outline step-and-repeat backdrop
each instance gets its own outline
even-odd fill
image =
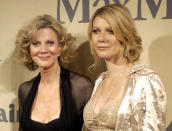
[[[101,6],[119,2],[123,4],[129,8],[136,23],[137,29],[143,40],[144,51],[141,57],[141,62],[150,67],[157,72],[160,76],[165,86],[166,91],[168,99],[167,112],[167,127],[172,120],[172,106],[170,101],[172,97],[172,37],[172,0],[0,0],[0,131],[17,131],[18,127],[18,97],[17,99],[18,86],[23,82],[32,78],[38,72],[30,72],[24,67],[14,62],[14,58],[15,40],[18,30],[35,16],[43,14],[49,14],[57,18],[68,30],[70,32],[77,38],[75,43],[76,47],[76,51],[79,55],[77,57],[76,61],[69,65],[68,68],[74,71],[79,72],[90,77],[94,81],[99,73],[103,71],[105,66],[102,64],[99,69],[96,70],[96,73],[92,74],[87,69],[92,62],[92,58],[89,51],[89,47],[87,35],[87,30],[88,22],[91,16],[95,10]]]

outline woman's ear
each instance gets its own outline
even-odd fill
[[[60,42],[59,40],[59,51],[62,52],[64,46],[63,42]]]
[[[60,45],[59,48],[59,49],[60,54],[63,50],[63,45]]]
[[[63,45],[60,44],[59,47],[59,55],[58,55],[59,57],[62,52],[63,50]]]

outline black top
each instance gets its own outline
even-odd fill
[[[91,94],[93,85],[92,84],[89,79],[76,73],[70,72],[69,71],[62,68],[61,67],[60,80],[60,89],[61,107],[61,111],[59,117],[59,118],[53,120],[45,124],[32,120],[31,119],[31,111],[33,102],[37,92],[38,87],[40,80],[40,74],[38,74],[38,76],[34,78],[30,81],[28,81],[22,84],[19,89],[19,101],[20,121],[20,126],[19,131],[81,131],[82,126],[83,122],[83,109],[89,98]]]

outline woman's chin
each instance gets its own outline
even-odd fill
[[[103,59],[107,60],[112,58],[112,56],[107,54],[98,54],[98,56],[102,59]]]
[[[50,68],[52,66],[48,65],[39,65],[39,68],[42,70],[46,70]]]

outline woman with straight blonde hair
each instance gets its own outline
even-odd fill
[[[83,131],[164,131],[165,129],[166,98],[166,94],[162,83],[159,77],[155,72],[148,68],[138,62],[142,51],[142,43],[141,39],[136,30],[133,19],[128,9],[122,5],[118,4],[111,4],[113,5],[104,6],[98,9],[93,15],[89,23],[88,31],[89,41],[90,39],[91,52],[94,58],[95,62],[92,67],[96,67],[99,63],[100,58],[105,60],[107,71],[100,74],[100,75],[96,81],[92,95],[84,110],[84,120]]]

